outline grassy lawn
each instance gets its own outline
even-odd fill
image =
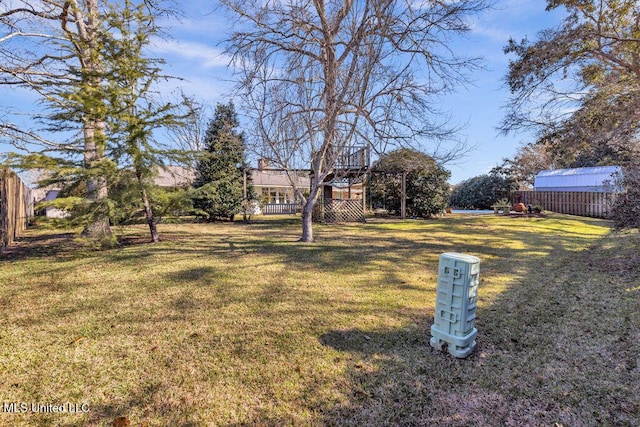
[[[138,243],[137,238],[147,236],[143,226],[124,229],[127,243],[117,250],[88,250],[72,236],[44,230],[31,230],[0,263],[0,405],[27,402],[30,408],[25,414],[0,413],[0,425],[61,426],[109,426],[118,417],[127,417],[132,426],[281,425],[566,425],[638,425],[640,418],[640,234],[611,234],[605,221],[557,215],[540,218],[452,216],[434,221],[380,221],[357,225],[316,226],[316,244],[298,244],[299,220],[260,220],[253,224],[188,224],[160,226],[165,241],[155,245]],[[429,347],[439,254],[450,250],[480,256],[481,268],[477,316],[478,346],[468,358],[461,361]],[[78,404],[77,413],[29,413],[32,404]]]

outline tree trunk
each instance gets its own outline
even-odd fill
[[[148,224],[151,236],[151,241],[155,243],[159,242],[159,234],[157,230],[157,223],[153,213],[152,205],[149,199],[148,194],[145,187],[141,168],[140,163],[136,161],[134,163],[136,180],[138,185],[139,185],[140,193],[144,208],[145,212],[145,216]]]
[[[159,234],[157,230],[157,224],[155,218],[153,214],[152,207],[150,202],[146,191],[143,186],[141,190],[141,194],[144,205],[147,222],[149,226],[151,237],[152,242],[155,243],[159,242]]]
[[[78,36],[82,43],[76,44],[77,54],[82,64],[82,71],[86,73],[85,82],[89,88],[98,93],[97,89],[103,84],[99,76],[102,69],[99,52],[100,46],[98,41],[99,11],[97,0],[87,0],[81,4],[85,7],[79,7],[77,1],[71,1],[67,3],[71,12],[74,17],[78,32]],[[111,231],[106,206],[100,206],[108,197],[107,179],[101,173],[97,174],[91,170],[87,183],[87,197],[95,206],[94,211],[95,215],[91,222],[84,227],[83,235],[94,237],[111,236]],[[88,171],[97,166],[99,162],[105,158],[105,135],[106,123],[103,115],[95,114],[89,109],[83,113],[84,153],[84,166]],[[98,105],[102,104],[103,99],[93,99]],[[63,20],[63,30],[67,21]]]
[[[315,205],[315,201],[309,199],[303,208],[302,217],[302,235],[299,241],[302,242],[314,242],[313,231],[313,223],[312,219],[313,215],[313,209]]]
[[[314,242],[313,227],[313,211],[318,199],[319,191],[319,180],[314,180],[311,185],[311,191],[303,207],[302,216],[302,235],[299,241],[302,242]]]
[[[108,195],[107,181],[104,176],[92,175],[87,179],[87,197],[91,202],[95,204],[94,209],[95,214],[90,223],[86,225],[82,233],[85,236],[97,238],[111,235],[111,230],[108,216],[106,212],[106,206],[99,206],[107,199]],[[104,148],[101,140],[104,136],[105,122],[97,120],[86,120],[84,126],[84,139],[85,143],[84,156],[85,167],[88,171],[99,161],[104,158]]]

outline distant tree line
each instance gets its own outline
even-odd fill
[[[450,197],[450,205],[462,209],[488,209],[495,203],[503,199],[509,200],[512,192],[517,189],[517,184],[514,178],[507,174],[501,173],[498,169],[494,169],[488,174],[473,177],[458,184],[453,190]]]

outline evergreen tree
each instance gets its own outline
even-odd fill
[[[75,221],[84,226],[84,234],[113,241],[110,224],[114,217],[114,201],[110,196],[110,189],[121,183],[122,152],[128,151],[129,167],[136,162],[143,168],[149,166],[148,158],[138,154],[145,150],[151,129],[166,125],[160,119],[161,109],[148,111],[136,101],[148,95],[146,83],[153,83],[158,77],[154,63],[141,56],[151,36],[159,33],[153,21],[156,17],[172,13],[163,5],[164,0],[149,2],[94,0],[17,0],[10,2],[0,2],[0,31],[3,35],[0,53],[0,85],[12,85],[30,90],[37,96],[42,109],[30,113],[22,112],[0,118],[0,136],[9,139],[19,152],[9,157],[10,164],[19,169],[36,169],[44,173],[39,185],[46,186],[52,184],[63,188],[66,200],[57,200],[58,206],[70,210]],[[124,113],[131,112],[134,102],[139,114],[125,119]],[[132,70],[143,67],[139,75],[132,74]],[[22,120],[23,115],[31,115],[31,121]],[[119,144],[125,138],[127,144]]]
[[[148,13],[144,2],[136,5],[129,0],[125,0],[120,4],[113,4],[105,15],[105,22],[109,23],[110,31],[104,34],[103,53],[105,64],[109,66],[110,76],[107,82],[106,89],[110,116],[107,122],[110,137],[109,148],[111,156],[123,170],[120,170],[120,178],[130,176],[125,172],[132,170],[134,179],[129,179],[127,188],[138,194],[140,203],[150,230],[151,240],[158,243],[157,217],[165,198],[156,196],[162,194],[152,180],[166,158],[179,158],[180,152],[162,146],[154,137],[154,131],[159,128],[175,126],[181,123],[183,118],[177,104],[156,102],[153,87],[158,81],[169,78],[161,73],[162,60],[145,57],[144,51],[159,30],[155,22],[154,16]]]
[[[417,151],[409,149],[399,149],[381,157],[374,167],[371,182],[371,195],[373,205],[383,207],[391,211],[399,212],[401,208],[401,185],[402,173],[406,173],[406,205],[407,213],[412,216],[429,217],[437,214],[443,211],[448,204],[449,188],[447,181],[451,173],[438,164],[432,157]]]
[[[233,220],[235,214],[241,211],[244,197],[244,185],[243,170],[245,163],[245,149],[244,134],[237,131],[239,123],[234,104],[217,104],[214,117],[209,124],[204,140],[205,150],[202,157],[198,162],[194,184],[195,190],[193,198],[193,202],[199,216],[203,217],[208,221],[227,219]]]
[[[17,164],[22,169],[31,166],[50,172],[47,178],[63,182],[69,179],[81,183],[84,198],[74,205],[82,210],[83,235],[110,239],[111,231],[109,223],[108,182],[115,166],[106,156],[106,136],[105,131],[107,112],[103,87],[106,75],[101,50],[100,36],[103,30],[102,2],[97,0],[53,1],[21,1],[2,2],[0,26],[4,48],[0,50],[0,85],[14,85],[32,91],[45,110],[32,116],[33,121],[16,124],[4,122],[0,125],[0,135],[8,137],[21,152],[35,152],[29,145],[39,145],[43,148],[34,155],[23,159],[23,165]],[[46,135],[62,135],[61,142],[53,140]]]

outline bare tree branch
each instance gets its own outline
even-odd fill
[[[269,158],[279,167],[290,170],[310,169],[312,173],[311,194],[304,199],[303,232],[302,240],[312,240],[311,213],[323,182],[337,173],[336,163],[359,147],[375,153],[384,153],[388,146],[416,146],[428,141],[440,141],[452,137],[455,129],[434,107],[434,96],[453,90],[456,85],[466,81],[466,72],[478,66],[478,59],[458,56],[450,49],[450,37],[467,31],[466,18],[487,6],[484,0],[414,3],[395,0],[353,0],[341,1],[323,0],[264,3],[259,1],[224,0],[223,4],[239,19],[238,28],[228,41],[228,50],[239,70],[239,91],[245,101],[245,111],[255,122],[254,151]],[[452,160],[450,153],[442,158]]]

